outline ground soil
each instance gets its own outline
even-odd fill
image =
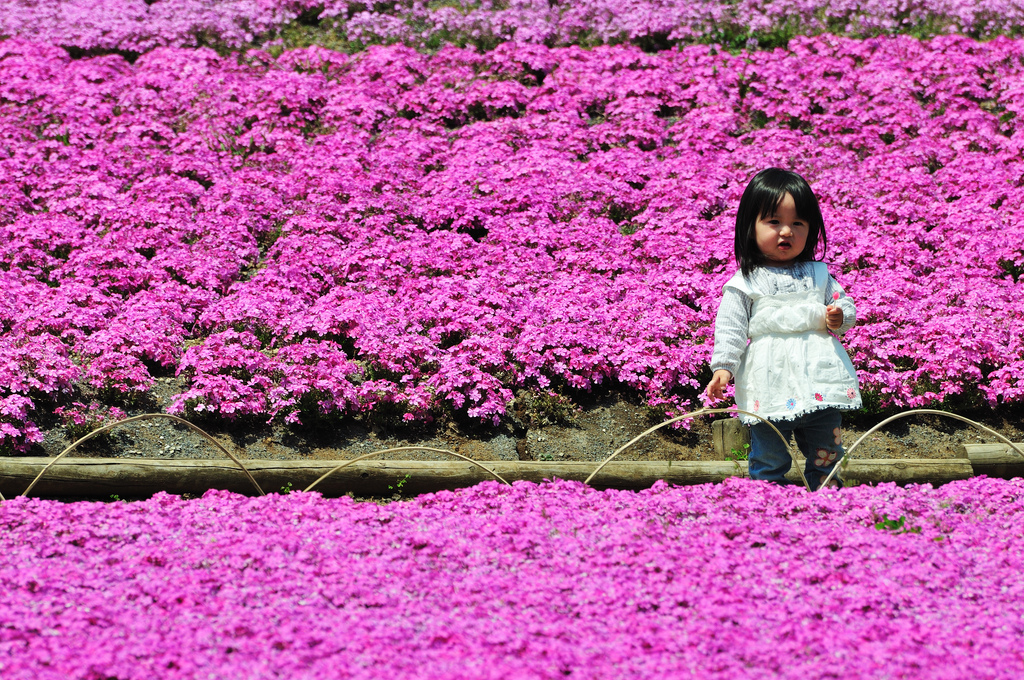
[[[516,417],[500,426],[438,422],[424,426],[390,428],[354,418],[319,425],[298,427],[272,426],[258,421],[196,423],[234,454],[245,459],[274,459],[341,460],[384,449],[415,446],[449,450],[477,460],[568,461],[600,461],[640,433],[662,421],[660,414],[644,405],[636,396],[610,392],[581,400],[580,408],[565,423],[543,424]],[[993,437],[967,424],[944,417],[915,415],[896,421],[869,436],[855,451],[855,458],[962,458],[964,444],[998,441]],[[160,419],[127,424],[73,452],[75,456],[127,458],[139,457],[192,459],[224,457],[222,453],[188,427]],[[636,443],[618,457],[622,460],[724,460],[724,453],[714,451],[710,419],[693,419],[688,429],[664,428]],[[1024,441],[1024,408],[1011,412],[962,413],[1016,442]],[[148,402],[128,411],[129,415],[162,411],[182,387],[175,378],[160,378]],[[844,419],[844,444],[849,448],[866,431],[890,414],[851,413]],[[62,427],[55,426],[45,431],[45,441],[31,451],[32,455],[55,456],[71,443]],[[405,450],[382,454],[381,458],[417,460],[452,460],[451,456],[432,451]]]

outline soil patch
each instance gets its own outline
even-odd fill
[[[342,460],[385,449],[417,446],[449,450],[476,460],[601,461],[636,436],[664,419],[634,396],[611,392],[595,398],[578,409],[566,423],[541,425],[514,416],[511,422],[498,427],[436,423],[429,426],[386,428],[351,417],[304,427],[270,426],[258,421],[196,423],[239,458],[262,459]],[[960,421],[933,415],[916,415],[893,422],[867,438],[855,451],[856,458],[960,458],[963,444],[997,441],[994,437]],[[150,420],[121,426],[99,440],[85,444],[72,455],[97,457],[196,458],[222,457],[221,452],[183,425],[163,420]],[[689,429],[666,427],[641,440],[618,456],[622,460],[723,460],[723,456],[714,450],[710,419],[692,419]],[[962,414],[991,428],[1015,442],[1024,441],[1024,408],[1009,411]],[[852,413],[844,417],[844,444],[849,448],[863,433],[892,413],[875,415]],[[130,415],[163,410],[181,387],[175,378],[160,378],[151,393],[152,399],[145,409],[128,410]],[[46,430],[43,444],[34,448],[30,455],[55,456],[71,444],[62,427]],[[451,456],[431,451],[403,450],[382,454],[381,458],[415,460],[452,460]]]

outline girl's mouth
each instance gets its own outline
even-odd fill
[[[781,250],[787,250],[791,248],[791,244],[788,242],[783,242],[779,243],[778,248]]]

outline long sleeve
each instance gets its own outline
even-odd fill
[[[734,288],[726,287],[723,292],[723,297],[716,316],[714,338],[714,347],[711,362],[711,370],[727,369],[734,377],[747,346],[748,334],[748,325],[752,303],[750,298],[742,292]]]
[[[844,316],[844,323],[837,329],[833,332],[837,335],[842,335],[852,328],[856,325],[856,306],[852,299],[847,296],[844,290],[835,279],[829,276],[826,289],[826,296],[827,304],[834,304],[838,306],[843,310]],[[838,300],[833,300],[834,293],[839,293],[840,296]]]

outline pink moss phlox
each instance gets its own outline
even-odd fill
[[[897,0],[797,0],[783,3],[766,0],[726,3],[715,0],[572,0],[552,4],[547,0],[512,0],[503,3],[459,1],[435,3],[407,0],[385,4],[359,0],[226,0],[212,3],[205,0],[4,0],[0,5],[0,35],[23,37],[84,50],[147,52],[159,46],[194,47],[211,44],[237,48],[255,41],[277,45],[289,27],[319,25],[357,45],[401,43],[424,47],[447,41],[486,47],[509,41],[539,45],[614,44],[629,41],[656,47],[714,38],[752,43],[799,30],[803,34],[839,32],[861,37],[909,31],[928,35],[963,32],[981,39],[1018,34],[1024,18],[1020,5],[1009,0],[919,0],[911,6]]]
[[[884,406],[923,406],[953,399],[996,405],[1024,398],[1022,195],[1023,41],[942,36],[925,42],[902,36],[856,40],[826,35],[792,40],[786,50],[727,53],[702,44],[650,55],[629,45],[557,48],[509,43],[485,53],[448,47],[428,56],[405,46],[373,47],[350,57],[317,48],[225,58],[208,49],[155,48],[130,63],[115,54],[71,60],[65,51],[16,37],[0,43],[0,122],[9,150],[0,178],[17,196],[0,205],[0,355],[4,398],[13,397],[4,431],[34,432],[33,409],[50,410],[79,383],[128,396],[149,388],[155,375],[176,372],[188,382],[173,409],[283,419],[374,412],[420,421],[444,412],[490,422],[504,417],[514,389],[587,389],[606,384],[632,389],[668,412],[692,407],[710,351],[710,330],[721,286],[732,272],[732,213],[751,171],[769,164],[790,165],[808,177],[820,195],[829,230],[832,271],[857,301],[861,323],[846,338],[865,390]]]
[[[818,494],[746,480],[691,487],[670,487],[661,482],[645,492],[598,491],[575,482],[484,484],[383,506],[302,493],[250,498],[216,490],[190,502],[163,493],[137,503],[66,503],[20,498],[0,504],[0,675],[11,680],[101,677],[167,679],[199,677],[452,678],[655,678],[689,676],[728,679],[776,678],[1017,678],[1024,659],[1018,640],[1024,631],[1024,579],[1021,574],[1024,483],[976,478],[939,487],[882,485]]]

